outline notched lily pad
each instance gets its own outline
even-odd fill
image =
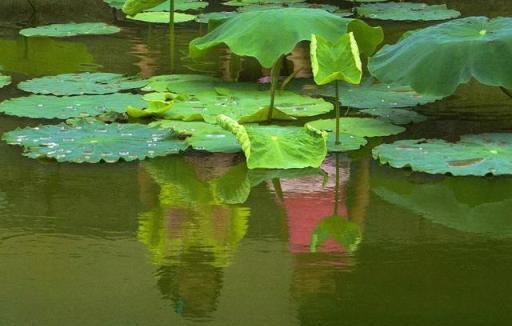
[[[96,163],[103,161],[110,163],[116,162],[122,159],[126,161],[141,160],[154,157],[177,153],[186,149],[188,145],[183,141],[178,139],[168,130],[158,129],[139,124],[121,124],[117,123],[107,124],[94,120],[81,119],[71,124],[48,125],[31,128],[17,129],[4,134],[3,139],[10,144],[23,146],[25,150],[24,155],[33,158],[50,158],[55,159],[59,162],[88,163]]]
[[[143,87],[147,84],[147,80],[141,80],[136,77],[127,77],[120,74],[110,73],[80,73],[78,74],[64,74],[53,76],[48,76],[25,81],[18,84],[18,88],[24,91],[39,94],[51,94],[59,96],[74,95],[99,94],[107,94],[114,93],[125,90],[135,89]]]
[[[455,18],[461,15],[460,11],[448,9],[445,4],[439,5],[430,5],[422,3],[396,2],[387,2],[383,3],[379,3],[363,4],[357,8],[357,12],[360,16],[373,19],[386,20],[407,21],[421,21],[444,20]]]
[[[11,99],[0,103],[0,112],[13,116],[33,118],[52,119],[65,119],[81,117],[91,117],[110,112],[124,113],[129,105],[140,106],[145,105],[141,95],[125,94],[112,94],[110,95],[88,95],[67,97],[63,97],[36,95]]]
[[[386,121],[370,118],[363,118],[348,117],[344,118],[340,118],[340,132],[361,137],[378,137],[398,134],[406,130],[404,127],[394,125]],[[307,123],[309,126],[319,130],[327,131],[332,133],[336,127],[336,119],[321,119],[323,120],[318,120]]]
[[[367,114],[392,123],[398,125],[406,125],[412,123],[419,123],[427,120],[427,117],[416,112],[412,110],[402,109],[365,109],[358,112]]]
[[[484,176],[489,174],[496,175],[512,174],[512,133],[490,133],[488,134],[466,135],[461,137],[459,142],[451,143],[438,139],[401,140],[390,144],[383,144],[373,149],[373,157],[384,164],[388,164],[396,168],[409,167],[415,171],[433,174],[451,174],[457,176],[471,175]]]
[[[153,23],[168,24],[170,20],[170,12],[158,12],[144,12],[137,14],[134,16],[127,16],[128,19],[145,22],[149,23]],[[197,16],[183,13],[174,12],[174,23],[181,23],[195,20]]]
[[[118,33],[121,29],[118,27],[102,23],[70,23],[68,24],[55,24],[31,28],[21,29],[20,34],[26,37],[68,37],[80,35],[102,35]]]

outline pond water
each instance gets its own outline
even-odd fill
[[[373,140],[367,148],[347,155],[329,156],[322,168],[327,175],[310,170],[298,176],[280,175],[261,177],[249,190],[243,183],[260,177],[247,171],[242,156],[194,153],[139,162],[91,165],[60,164],[23,158],[20,149],[0,142],[0,321],[0,325],[376,325],[508,325],[512,319],[512,254],[512,177],[461,178],[432,176],[381,166],[371,159],[370,148],[390,138]],[[119,21],[124,33],[108,36],[62,39],[22,39],[14,28],[0,28],[0,65],[14,77],[14,83],[37,76],[84,71],[103,71],[150,76],[170,72],[167,29]],[[412,127],[399,137],[443,137],[451,140],[460,134],[512,129],[512,102],[495,89],[470,83],[447,100],[419,109],[431,119]],[[199,64],[181,60],[191,39],[206,31],[193,22],[176,28],[175,73],[213,72],[228,79],[238,74],[226,51],[218,51]],[[453,1],[448,3],[467,14],[512,15],[508,1]],[[222,204],[218,199],[220,182],[232,182],[234,191],[248,197],[242,204]],[[37,125],[40,121],[0,116],[0,134],[20,126]],[[424,26],[420,24],[382,24],[391,41],[405,30]],[[262,73],[250,59],[245,61],[239,78],[253,81]],[[0,90],[0,100],[23,95],[13,85]],[[303,65],[307,52],[299,48],[292,55],[294,65]],[[323,235],[338,236],[339,241],[323,240]]]

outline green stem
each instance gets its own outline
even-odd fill
[[[174,71],[175,65],[175,22],[174,16],[175,6],[174,0],[170,0],[169,12],[170,16],[169,23],[169,38],[170,60],[170,71],[171,75]]]
[[[334,215],[338,215],[339,201],[339,191],[340,185],[339,178],[340,166],[340,162],[339,153],[336,153],[335,155],[336,160],[335,181],[335,194],[334,211]]]
[[[500,87],[501,91],[509,97],[512,98],[512,90],[506,89],[508,88]]]
[[[280,72],[284,56],[282,54],[277,60],[272,67],[271,72],[271,96],[269,110],[267,120],[270,123],[272,120],[274,106],[275,100],[275,93],[278,86]]]
[[[284,199],[284,195],[280,181],[280,179],[278,178],[273,178],[272,181],[272,185],[273,183],[274,190],[277,196],[280,200],[282,200]]]
[[[340,102],[339,89],[338,80],[336,80],[335,83],[335,107],[336,121],[335,140],[335,144],[338,145],[341,143],[340,140]]]

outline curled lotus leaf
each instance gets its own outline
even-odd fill
[[[241,151],[241,148],[236,138],[229,132],[219,126],[203,122],[195,121],[190,122],[170,120],[160,120],[152,123],[149,125],[156,127],[170,129],[177,134],[188,137],[184,140],[194,149],[217,153],[236,153]]]
[[[139,13],[133,16],[129,16],[126,18],[133,20],[151,23],[169,24],[170,18],[170,12],[154,12],[145,12]],[[186,14],[184,13],[174,12],[174,23],[180,23],[185,22],[192,21],[196,19],[195,15]]]
[[[463,135],[457,143],[450,143],[440,139],[432,139],[402,140],[389,144],[381,145],[373,149],[373,156],[382,163],[397,168],[409,167],[415,171],[433,174],[451,174],[455,176],[476,175],[476,176],[512,174],[512,133],[489,133],[488,134]]]
[[[392,123],[378,119],[370,118],[344,117],[346,118],[340,118],[340,132],[361,137],[380,137],[398,134],[406,130],[404,127],[393,125]],[[328,131],[332,133],[336,127],[336,119],[322,119],[306,123],[311,127],[320,130]]]
[[[327,152],[326,145],[326,139],[327,137],[325,133],[308,127],[296,127],[244,125],[238,124],[235,120],[223,115],[219,115],[217,122],[223,128],[231,132],[236,138],[240,144],[246,158],[248,169],[286,169],[312,167],[319,167],[325,158]]]
[[[54,96],[34,95],[10,99],[0,103],[0,112],[13,116],[33,118],[52,119],[65,119],[83,117],[91,117],[110,112],[124,113],[129,105],[140,106],[146,105],[141,95],[127,94],[110,94],[108,95],[91,95],[58,97]]]
[[[406,125],[412,123],[419,123],[427,120],[427,117],[416,112],[412,110],[402,109],[366,109],[359,111],[359,112],[373,116],[390,122],[397,125]]]
[[[343,33],[353,32],[361,50],[365,55],[371,55],[383,39],[383,33],[381,27],[372,27],[360,20],[344,18],[320,9],[292,8],[244,12],[231,18],[204,36],[195,39],[190,43],[189,52],[191,57],[199,57],[210,49],[223,44],[227,45],[233,53],[242,56],[250,56],[256,58],[263,67],[270,68],[281,56],[291,52],[299,42],[310,40],[312,34],[320,35],[332,42],[336,41]],[[270,23],[274,28],[262,30],[262,26],[266,26]]]
[[[101,35],[119,33],[121,28],[103,23],[70,23],[68,24],[55,24],[31,28],[21,29],[20,34],[26,37],[68,37],[80,35]]]
[[[459,17],[462,14],[456,10],[448,9],[445,4],[439,5],[430,5],[423,3],[397,2],[387,2],[383,3],[378,3],[364,4],[357,8],[357,12],[359,16],[367,18],[383,20],[410,21],[422,21],[445,20]]]
[[[0,74],[0,88],[2,88],[10,84],[11,82],[11,77],[9,76],[7,76]]]
[[[109,94],[121,91],[140,88],[146,85],[147,81],[138,79],[137,77],[127,77],[120,74],[110,73],[80,73],[78,74],[64,74],[53,76],[49,76],[37,78],[22,82],[18,84],[18,88],[24,91],[39,94],[52,94],[58,96],[96,94]]]
[[[132,16],[137,14],[148,9],[155,7],[163,3],[166,0],[126,0],[122,7],[122,11],[126,14]]]
[[[46,125],[32,128],[17,129],[4,134],[3,139],[10,144],[23,146],[25,150],[24,155],[31,158],[51,158],[59,162],[88,163],[97,163],[101,161],[112,163],[120,160],[131,161],[177,153],[186,149],[188,145],[183,141],[178,139],[168,130],[158,129],[139,124],[121,124],[117,123],[107,124],[94,120],[81,119],[71,124]]]
[[[394,82],[404,85],[409,85],[419,93],[440,96],[448,96],[455,92],[458,86],[468,82],[473,78],[485,85],[512,89],[512,66],[509,61],[512,56],[512,17],[500,17],[492,19],[485,17],[467,17],[436,25],[412,32],[395,44],[385,46],[369,60],[369,69],[372,75],[384,82]]]

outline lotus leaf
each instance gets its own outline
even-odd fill
[[[212,77],[207,75],[185,74],[180,75],[163,75],[151,77],[148,81],[147,86],[143,88],[144,91],[159,92],[171,92],[180,94],[182,93],[191,94],[202,91],[212,90],[217,87],[223,81],[218,78]]]
[[[226,115],[242,123],[265,121],[268,116],[268,102],[269,92],[263,91],[257,91],[241,90],[236,87],[232,88],[219,88],[215,91],[198,93],[184,101],[177,101],[172,109],[163,116],[169,119],[198,120],[204,119],[207,122],[215,124],[217,115],[222,114]],[[332,109],[332,104],[321,99],[303,96],[287,91],[280,91],[276,99],[275,106],[278,109],[273,110],[272,117],[278,120],[292,120],[296,117],[304,117],[313,116],[330,112]]]
[[[391,20],[404,21],[402,20],[417,21],[445,20],[459,17],[461,15],[460,11],[448,9],[445,4],[439,5],[430,5],[422,3],[396,2],[388,2],[384,3],[380,3],[364,4],[357,8],[357,12],[360,16],[373,19],[386,20]]]
[[[164,2],[166,0],[126,0],[122,8],[123,12],[128,15],[132,16],[146,10],[157,6]]]
[[[228,12],[223,11],[221,12],[212,12],[201,14],[197,16],[196,21],[200,23],[207,23],[211,20],[225,20],[230,18],[236,15],[238,15],[238,12],[234,11]]]
[[[0,88],[2,88],[10,84],[11,82],[11,77],[9,76],[7,76],[0,74]]]
[[[371,27],[362,21],[355,19],[343,18],[319,9],[289,8],[270,10],[245,12],[231,18],[220,26],[204,36],[193,40],[190,44],[189,50],[192,57],[202,56],[207,50],[225,43],[236,55],[255,57],[263,67],[269,68],[273,66],[281,56],[291,52],[298,43],[310,39],[312,34],[319,35],[332,42],[336,41],[342,34],[353,31],[362,52],[369,56],[374,52],[377,46],[383,39],[383,33],[380,27]],[[271,23],[273,28],[262,30],[262,26],[266,26]]]
[[[365,81],[360,85],[351,85],[339,83],[339,92],[342,94],[341,99],[341,104],[346,107],[363,109],[370,108],[377,108],[381,109],[390,108],[407,108],[434,102],[442,97],[437,96],[427,95],[418,93],[408,86],[403,86],[396,84],[390,84],[376,83],[370,79]],[[328,85],[305,92],[313,95],[317,95],[333,97],[335,93],[334,85]]]
[[[221,128],[220,126],[196,121],[190,122],[167,120],[159,120],[150,124],[150,126],[169,129],[182,136],[187,136],[186,141],[193,149],[200,150],[204,150],[209,152],[226,153],[233,153],[240,152],[241,148],[236,138],[229,132]]]
[[[369,69],[372,74],[384,82],[397,82],[401,84],[409,85],[418,92],[440,96],[446,96],[452,94],[460,84],[466,83],[473,78],[485,85],[502,87],[512,89],[512,66],[509,61],[512,56],[512,17],[500,17],[493,19],[485,17],[468,17],[451,21],[412,32],[395,44],[383,47],[369,62]]]
[[[339,80],[354,84],[359,84],[362,77],[362,64],[360,58],[358,47],[352,32],[342,35],[337,41],[333,43],[318,35],[313,35],[310,48],[311,54],[311,63],[315,82],[320,85],[327,84]]]
[[[351,151],[359,149],[367,144],[367,140],[363,137],[349,134],[345,133],[340,133],[340,143],[336,145],[335,132],[328,132],[327,147],[328,152],[344,152]]]
[[[172,132],[139,124],[121,124],[117,123],[107,124],[94,120],[88,120],[82,119],[70,125],[64,123],[57,125],[47,125],[31,128],[17,129],[4,134],[3,138],[7,143],[26,147],[24,155],[33,158],[50,158],[55,159],[59,162],[90,163],[97,163],[101,161],[112,163],[122,159],[126,161],[156,157],[180,152],[187,148],[186,143],[174,137]]]
[[[340,119],[340,132],[361,137],[378,137],[398,134],[406,130],[403,127],[394,125],[386,121],[370,118],[362,118],[346,117]],[[318,120],[310,122],[306,124],[315,129],[331,132],[335,130],[336,123],[335,119],[325,119],[323,120]]]
[[[332,239],[341,245],[349,252],[353,252],[357,249],[362,237],[361,230],[358,224],[349,221],[344,217],[335,215],[324,218],[316,227],[313,232],[310,247],[310,252],[317,252],[317,249],[322,246],[325,241]]]
[[[170,20],[170,12],[143,12],[132,16],[128,16],[129,19],[134,20],[151,23],[157,23],[168,24]],[[196,16],[188,14],[175,12],[173,15],[174,17],[174,23],[179,23],[191,21],[195,20]]]
[[[195,10],[206,8],[209,4],[207,1],[198,1],[192,0],[194,1],[180,0],[174,0],[174,10],[180,11]],[[161,4],[149,9],[145,10],[146,11],[169,11],[170,9],[170,1],[168,0]]]
[[[81,73],[79,74],[64,74],[53,76],[48,76],[25,81],[18,84],[18,88],[24,91],[39,94],[51,94],[60,96],[73,95],[98,94],[109,94],[124,90],[140,88],[146,85],[147,81],[138,79],[134,77],[126,77],[120,74],[108,73]]]
[[[422,122],[428,120],[425,116],[411,110],[401,109],[365,109],[360,111],[360,112],[383,119],[397,125],[404,125],[412,123],[417,123]]]
[[[312,128],[302,127],[260,126],[244,126],[239,124],[234,120],[221,114],[218,118],[218,122],[221,127],[231,132],[237,139],[241,146],[246,158],[248,169],[255,169],[259,168],[268,169],[284,169],[314,167],[319,167],[323,161],[326,155],[326,134]]]
[[[222,4],[227,6],[244,7],[242,6],[260,5],[264,4],[271,5],[269,4],[280,5],[285,5],[304,2],[307,0],[230,0],[232,1],[223,2]]]
[[[62,97],[35,95],[11,99],[0,103],[0,112],[10,115],[21,117],[51,119],[65,119],[81,117],[90,117],[109,112],[116,112],[121,113],[126,112],[127,107],[130,105],[138,106],[145,105],[145,101],[142,100],[142,96],[130,94],[112,94],[108,95],[89,95],[66,97]]]
[[[55,24],[31,28],[21,29],[20,34],[26,37],[67,37],[81,35],[101,35],[118,33],[121,29],[117,27],[103,23],[70,23],[68,24]]]
[[[306,8],[321,9],[330,12],[335,12],[339,10],[337,6],[326,4],[319,4],[311,3],[299,2],[297,3],[274,3],[252,4],[245,5],[240,7],[236,10],[240,12],[263,10],[268,10],[284,8]]]
[[[390,144],[383,144],[373,149],[373,157],[384,164],[388,164],[396,168],[409,167],[415,171],[433,174],[445,174],[449,173],[456,176],[471,175],[482,176],[490,174],[495,175],[512,174],[512,133],[491,133],[487,134],[467,135],[461,137],[458,143],[451,143],[438,139],[401,140]]]

